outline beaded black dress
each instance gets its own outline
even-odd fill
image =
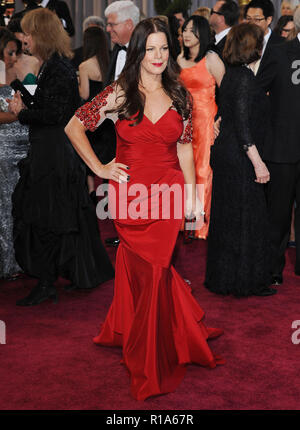
[[[38,78],[33,107],[21,111],[18,117],[21,123],[29,125],[30,150],[28,157],[20,162],[20,179],[13,195],[13,209],[16,258],[19,264],[26,273],[48,282],[54,282],[59,275],[69,279],[79,288],[92,288],[109,279],[114,278],[114,270],[100,239],[95,208],[89,196],[86,181],[86,169],[64,132],[64,128],[80,103],[76,74],[69,61],[55,53],[43,66]]]
[[[211,149],[211,166],[213,170],[212,205],[208,244],[206,279],[205,284],[208,289],[219,294],[232,294],[236,296],[247,296],[257,293],[270,285],[269,231],[267,209],[264,186],[255,182],[255,172],[252,164],[246,152],[251,145],[255,144],[261,156],[263,156],[263,146],[269,129],[268,122],[269,115],[268,98],[257,85],[252,71],[245,66],[228,67],[221,84],[219,109],[222,120],[219,135]]]

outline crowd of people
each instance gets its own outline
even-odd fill
[[[185,10],[170,15],[141,19],[139,8],[130,0],[113,1],[105,10],[106,23],[101,17],[91,16],[83,22],[83,45],[72,52],[70,36],[75,33],[72,20],[64,2],[26,0],[24,11],[12,16],[7,26],[0,27],[0,57],[5,67],[5,77],[0,88],[0,211],[0,278],[15,280],[23,273],[39,280],[28,296],[17,301],[17,306],[30,306],[58,298],[54,283],[60,276],[71,281],[66,290],[88,289],[114,278],[114,299],[94,344],[122,346],[124,362],[130,372],[132,394],[138,400],[175,390],[183,376],[188,362],[212,368],[225,361],[210,350],[206,341],[223,333],[221,329],[206,327],[202,321],[203,312],[193,295],[189,283],[178,274],[172,264],[172,254],[184,219],[194,219],[192,238],[208,241],[205,286],[215,294],[239,296],[273,296],[282,283],[286,249],[294,219],[296,250],[295,274],[300,276],[300,205],[298,123],[300,96],[300,10],[284,0],[278,24],[273,23],[275,11],[271,0],[252,0],[241,9],[234,0],[217,0],[212,9],[201,7],[188,16]],[[118,235],[106,241],[106,245],[118,246],[115,269],[111,263],[99,234],[96,213],[95,175],[108,187],[108,203]],[[138,206],[137,216],[130,216],[133,205]],[[158,216],[152,216],[154,196]],[[171,209],[165,217],[167,200]]]

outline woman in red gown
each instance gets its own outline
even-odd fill
[[[184,376],[186,363],[195,363],[212,368],[224,361],[213,354],[207,345],[207,339],[218,336],[223,330],[205,327],[201,320],[204,313],[192,295],[188,286],[171,265],[171,258],[183,216],[183,205],[179,203],[183,195],[184,183],[191,184],[191,192],[186,193],[186,213],[193,212],[199,219],[202,213],[196,200],[192,145],[191,106],[187,92],[178,81],[179,68],[169,53],[170,40],[167,26],[157,17],[140,22],[133,33],[127,53],[127,62],[118,81],[80,108],[65,129],[67,134],[78,153],[92,170],[100,177],[110,179],[109,201],[111,205],[111,213],[116,213],[115,223],[120,239],[120,244],[117,253],[114,299],[100,333],[93,341],[97,344],[123,347],[123,361],[131,374],[131,392],[136,399],[143,400],[150,396],[174,391]],[[106,165],[101,164],[94,153],[85,134],[86,130],[94,131],[106,117],[114,120],[117,134],[117,150],[116,159]],[[171,204],[171,215],[166,217],[165,204],[168,200]],[[168,197],[168,190],[172,185],[177,192]],[[154,191],[153,184],[161,187],[161,194]],[[150,209],[159,211],[159,216],[154,216]],[[137,199],[133,190],[141,190]],[[125,198],[127,214],[123,214]],[[156,202],[154,209],[150,207],[152,200]],[[133,216],[133,207],[140,216]]]

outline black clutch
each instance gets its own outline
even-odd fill
[[[19,91],[21,95],[22,100],[25,105],[28,109],[32,108],[32,107],[34,103],[34,99],[33,97],[21,82],[21,81],[17,79],[13,81],[12,81],[10,85],[14,90],[15,92]]]
[[[196,218],[196,217],[191,218],[185,217],[184,226],[184,244],[187,244],[192,242],[195,237]]]

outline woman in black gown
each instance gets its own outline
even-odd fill
[[[16,303],[22,306],[35,305],[49,298],[57,299],[56,289],[53,284],[59,275],[71,280],[76,288],[92,288],[114,276],[114,271],[100,240],[95,210],[87,192],[85,167],[78,157],[64,132],[64,128],[79,104],[78,84],[75,71],[68,58],[70,51],[70,40],[59,19],[53,12],[43,8],[28,12],[21,23],[30,52],[38,58],[41,65],[32,107],[26,110],[18,93],[10,103],[10,110],[17,115],[20,123],[29,125],[30,152],[28,156],[20,165],[20,179],[13,195],[13,205],[15,248],[17,262],[25,272],[39,279],[38,283],[28,296]]]
[[[79,91],[81,98],[84,103],[90,101],[103,90],[103,82],[107,73],[109,61],[109,51],[107,39],[105,31],[95,25],[86,29],[83,36],[83,61],[79,66]],[[106,128],[103,127],[93,133],[87,131],[87,135],[96,154],[101,161],[105,164],[114,159],[114,151],[107,144],[107,137]],[[94,178],[94,173],[87,167],[87,182],[90,195],[96,205],[98,200],[96,196]]]
[[[221,85],[219,111],[221,118],[220,132],[211,149],[211,164],[213,171],[212,206],[208,243],[207,268],[205,285],[211,291],[219,294],[241,296],[257,295],[264,296],[276,293],[270,286],[269,236],[266,203],[263,184],[270,180],[269,172],[260,156],[268,128],[268,99],[256,84],[254,73],[251,69],[260,56],[263,45],[263,34],[259,27],[253,24],[241,24],[231,29],[227,37],[224,53],[224,59],[228,66]]]
[[[109,61],[109,51],[107,38],[103,29],[96,27],[90,27],[85,30],[83,37],[83,61],[79,66],[79,89],[80,95],[84,102],[89,101],[102,91],[103,87],[103,81],[105,78],[107,72]]]

